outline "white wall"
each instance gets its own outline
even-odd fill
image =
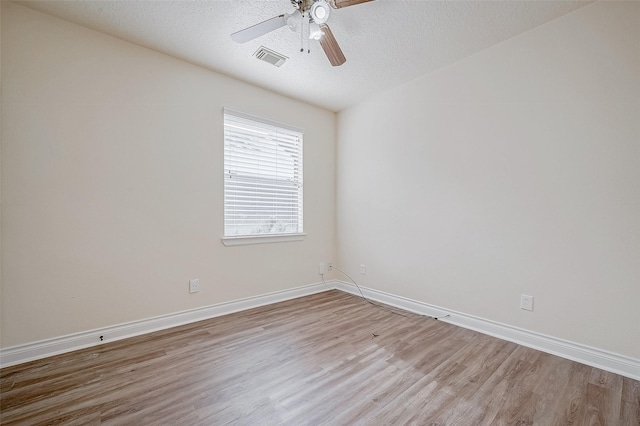
[[[335,256],[335,114],[272,93],[161,54],[7,2],[2,2],[2,136],[2,347],[6,347],[318,282],[317,263]],[[222,110],[225,106],[305,129],[305,242],[223,247],[220,238],[223,232]],[[201,293],[188,294],[188,279],[201,278]]]
[[[445,68],[387,92],[338,114],[337,212],[339,264],[362,285],[458,311],[640,359],[640,85],[640,2],[604,2],[592,4]],[[520,293],[535,296],[534,312],[519,310]],[[360,263],[367,264],[367,275],[357,273]]]

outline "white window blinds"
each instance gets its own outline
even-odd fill
[[[301,130],[254,117],[224,108],[224,236],[231,237],[294,234],[303,233],[303,134]]]

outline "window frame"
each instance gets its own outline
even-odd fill
[[[267,119],[225,107],[223,109],[223,230],[222,243],[226,246],[232,246],[250,244],[257,244],[287,242],[292,241],[302,241],[306,235],[304,232],[304,161],[304,130],[294,126]],[[297,218],[300,225],[299,232],[279,233],[259,233],[239,235],[226,235],[227,229],[227,181],[228,177],[227,148],[227,136],[226,132],[227,124],[227,116],[252,121],[259,125],[278,128],[287,132],[300,133],[300,145],[299,152],[300,156],[299,189],[300,194],[297,200],[299,205]]]

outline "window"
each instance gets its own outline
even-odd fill
[[[224,239],[292,235],[301,235],[303,231],[303,132],[298,129],[224,108]]]

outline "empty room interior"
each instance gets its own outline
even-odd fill
[[[320,425],[640,425],[640,1],[396,1],[392,0],[154,1],[1,1],[0,423],[4,425]]]

